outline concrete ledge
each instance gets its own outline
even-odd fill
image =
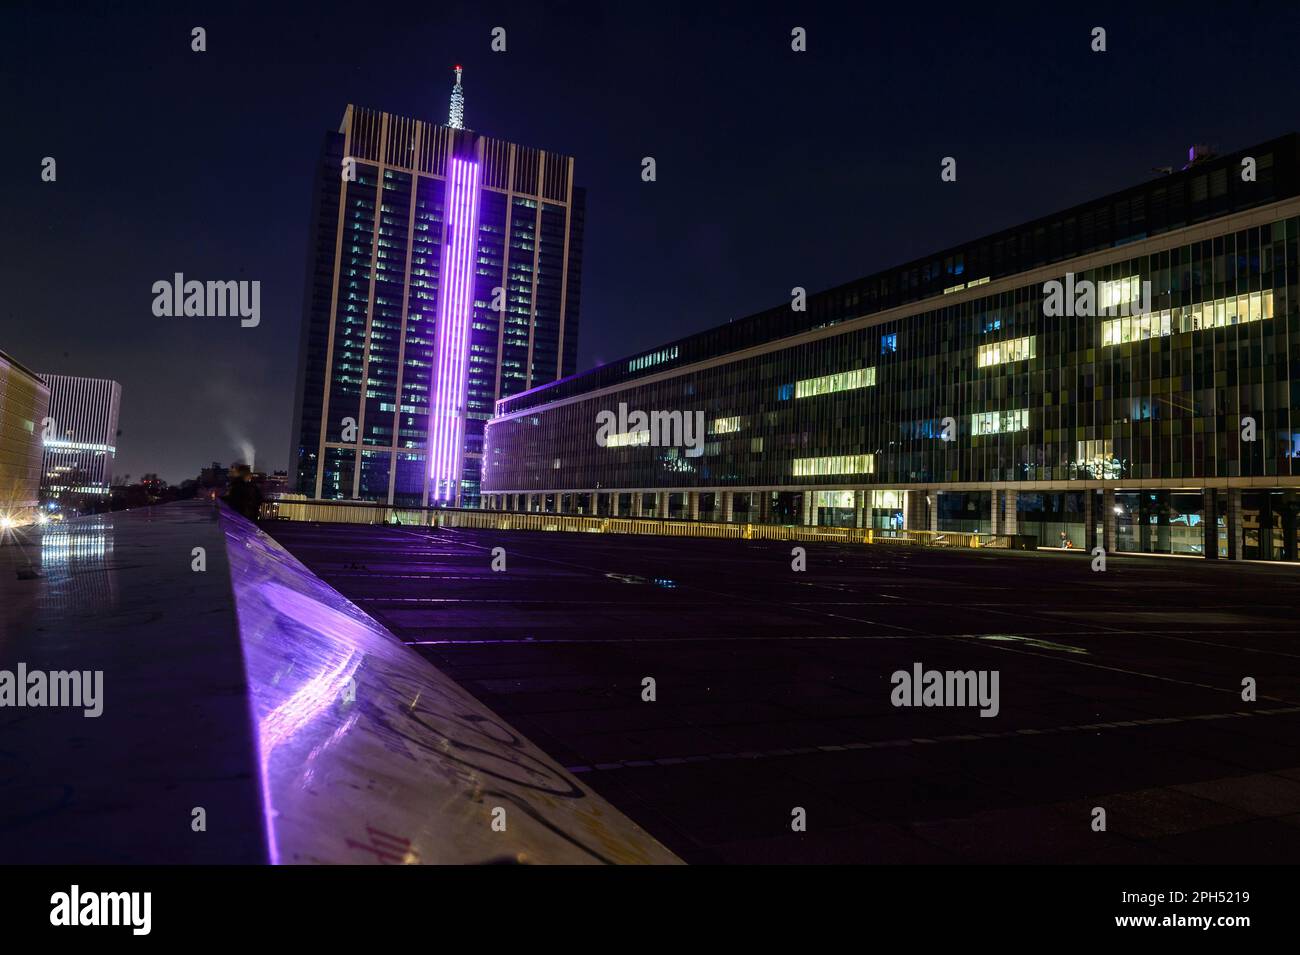
[[[268,840],[276,862],[429,862],[659,863],[676,861],[674,856],[417,654],[314,575],[265,533],[227,510],[223,515],[259,749],[259,767],[267,803]],[[504,809],[505,833],[492,830],[493,813]]]
[[[71,708],[0,706],[0,861],[86,863],[264,862],[285,863],[676,863],[674,856],[244,519],[204,504],[182,503],[48,526],[0,547],[0,669],[103,671],[102,716],[90,718]],[[204,548],[206,572],[191,569],[195,547]],[[190,826],[195,807],[205,810],[206,832]]]

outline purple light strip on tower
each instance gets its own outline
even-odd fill
[[[432,396],[431,431],[429,445],[431,475],[434,500],[453,501],[460,477],[463,403],[466,395],[467,354],[471,325],[473,294],[472,285],[477,218],[479,168],[476,162],[453,158],[448,182],[447,229],[440,283],[441,306],[438,317],[438,337]]]

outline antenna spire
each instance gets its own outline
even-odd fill
[[[457,129],[464,129],[464,92],[461,84],[462,74],[462,68],[459,64],[454,67],[455,75],[455,84],[451,93],[448,126]]]

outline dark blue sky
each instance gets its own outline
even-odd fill
[[[792,285],[820,289],[1146,179],[1153,166],[1179,164],[1192,141],[1234,149],[1297,128],[1295,67],[1300,14],[1287,4],[1092,4],[1062,11],[1050,5],[903,5],[897,13],[872,5],[647,4],[315,3],[268,13],[261,4],[133,3],[70,4],[48,1],[0,8],[0,120],[5,124],[0,162],[0,348],[40,371],[116,378],[124,388],[117,474],[156,471],[177,482],[213,459],[227,463],[251,445],[261,468],[286,467],[313,165],[323,131],[336,126],[347,102],[444,122],[453,63],[464,64],[468,126],[491,135],[573,154],[589,196],[580,357],[582,369],[787,300]],[[179,271],[193,278],[261,280],[262,324],[242,330],[236,320],[154,318],[150,285]],[[940,183],[939,159],[957,157],[958,182]],[[207,28],[208,52],[190,52],[191,27]],[[1093,26],[1107,28],[1108,53],[1089,51]],[[794,25],[808,29],[808,53],[789,50]],[[58,182],[39,181],[43,156],[57,158]],[[641,182],[640,159],[657,158],[658,182]],[[493,26],[507,29],[507,53],[489,51]]]

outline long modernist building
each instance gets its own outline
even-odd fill
[[[483,490],[487,508],[706,519],[1036,534],[1042,544],[1284,560],[1297,560],[1300,477],[1300,271],[1300,138],[1291,134],[1218,159],[1193,153],[1184,170],[809,297],[805,312],[784,305],[497,402],[487,433]],[[703,442],[648,426],[633,411],[704,416]]]
[[[575,185],[573,158],[476,134],[464,126],[464,98],[458,66],[447,126],[348,105],[338,131],[327,134],[317,167],[291,456],[291,484],[311,499],[361,499],[405,506],[455,503],[477,507],[483,426],[496,400],[573,373],[576,363],[585,192]]]

